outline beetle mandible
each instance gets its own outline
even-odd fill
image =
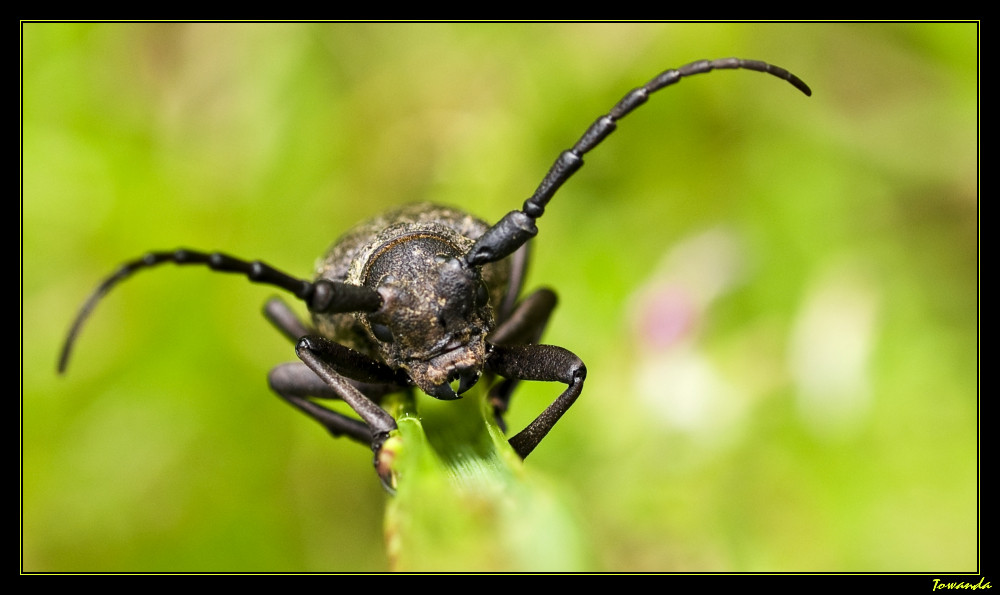
[[[170,252],[152,252],[126,263],[99,284],[77,314],[60,353],[58,371],[64,373],[80,329],[97,303],[109,290],[138,271],[166,263],[207,266],[214,271],[243,274],[251,281],[284,289],[305,303],[312,316],[312,325],[302,323],[285,303],[274,298],[265,305],[265,316],[294,343],[299,362],[280,365],[269,372],[269,384],[280,397],[325,427],[333,436],[345,436],[373,448],[379,478],[391,490],[391,471],[378,462],[382,446],[397,426],[392,416],[379,405],[382,395],[415,387],[438,399],[457,399],[486,373],[504,378],[489,391],[490,403],[500,427],[515,384],[522,379],[565,383],[566,389],[526,427],[508,440],[521,459],[528,456],[581,394],[586,374],[584,363],[566,348],[537,344],[557,301],[553,291],[541,288],[518,301],[524,274],[529,240],[537,234],[536,222],[555,193],[583,164],[582,157],[616,129],[616,122],[644,103],[650,94],[690,76],[718,69],[745,69],[768,73],[788,82],[808,96],[812,91],[801,79],[782,68],[761,61],[728,58],[699,61],[662,72],[644,85],[628,92],[608,113],[596,119],[572,147],[562,152],[524,205],[492,225],[456,209],[424,203],[400,208],[358,225],[334,243],[318,265],[314,282],[296,278],[259,261],[248,261],[223,254],[181,249]],[[311,399],[342,399],[361,419],[332,411]]]

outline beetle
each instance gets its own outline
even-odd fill
[[[397,428],[395,419],[380,405],[381,398],[395,391],[418,389],[440,400],[457,399],[484,376],[504,378],[490,389],[488,399],[500,427],[514,389],[520,380],[555,381],[566,385],[560,395],[531,422],[507,441],[521,459],[527,457],[580,396],[586,376],[586,366],[566,348],[538,343],[556,304],[556,293],[541,288],[519,300],[531,240],[537,233],[536,222],[555,193],[583,164],[583,155],[598,146],[616,127],[619,120],[647,101],[649,95],[687,77],[720,69],[746,69],[770,74],[786,81],[808,96],[812,91],[801,79],[783,68],[762,61],[728,58],[698,61],[660,73],[644,85],[628,92],[609,112],[595,120],[572,147],[561,152],[533,194],[522,205],[491,225],[458,209],[426,203],[404,206],[358,225],[337,240],[319,262],[313,281],[296,278],[263,262],[186,249],[150,253],[124,264],[101,282],[84,303],[73,322],[59,356],[58,371],[64,373],[83,325],[103,295],[136,272],[166,263],[205,266],[214,271],[241,274],[253,282],[281,288],[305,303],[312,317],[311,325],[299,320],[287,304],[276,298],[266,302],[265,317],[294,343],[298,362],[282,364],[271,370],[268,383],[281,398],[323,426],[330,434],[349,438],[372,448],[378,477],[390,491],[394,481],[390,465],[380,458],[384,443]],[[343,399],[359,417],[355,418],[326,408],[313,399]]]

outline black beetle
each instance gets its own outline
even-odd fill
[[[270,321],[295,342],[299,362],[276,366],[269,375],[270,385],[278,395],[326,427],[335,436],[346,436],[372,447],[381,480],[391,487],[389,469],[379,466],[379,452],[397,423],[378,403],[383,395],[415,386],[437,399],[454,399],[477,383],[484,372],[504,378],[488,395],[500,427],[512,392],[519,380],[558,381],[567,387],[535,420],[508,440],[521,459],[530,454],[581,393],[587,369],[579,358],[562,347],[537,344],[557,300],[552,290],[540,289],[518,301],[525,268],[529,240],[537,234],[535,223],[556,191],[583,164],[582,157],[615,130],[617,121],[645,102],[650,94],[689,76],[719,69],[746,69],[773,74],[810,96],[810,88],[788,70],[759,61],[728,58],[694,63],[666,71],[625,95],[608,113],[597,119],[571,148],[562,152],[531,197],[493,226],[456,209],[428,204],[409,205],[359,225],[335,242],[317,268],[315,281],[300,280],[259,261],[250,262],[223,254],[184,250],[151,253],[126,263],[99,285],[78,313],[59,356],[58,371],[64,372],[81,326],[103,294],[135,272],[164,263],[205,265],[216,271],[244,274],[252,281],[285,289],[304,302],[312,314],[312,326],[302,323],[283,302],[274,298],[264,309]],[[343,399],[361,420],[325,408],[310,398]]]

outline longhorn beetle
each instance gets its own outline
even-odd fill
[[[665,71],[642,86],[628,92],[607,114],[598,118],[571,148],[563,151],[520,210],[511,211],[493,226],[459,210],[425,203],[403,207],[356,226],[334,243],[317,267],[315,281],[298,279],[259,261],[248,261],[223,254],[181,249],[171,252],[152,252],[126,263],[100,283],[83,305],[71,327],[59,357],[58,370],[64,373],[80,329],[99,300],[112,288],[136,272],[165,263],[207,266],[214,271],[243,274],[251,281],[281,288],[305,303],[312,315],[312,326],[302,323],[285,303],[274,298],[265,305],[265,316],[294,343],[299,362],[280,365],[269,373],[270,386],[283,399],[325,427],[333,436],[345,436],[372,448],[380,480],[391,490],[391,469],[379,462],[382,446],[398,425],[379,402],[385,394],[415,387],[440,400],[457,399],[486,373],[504,378],[489,391],[490,403],[500,427],[513,390],[519,380],[556,381],[567,388],[529,425],[509,439],[510,446],[522,459],[528,456],[581,394],[587,370],[581,360],[563,347],[537,344],[557,301],[554,292],[543,288],[518,301],[528,254],[528,241],[538,233],[535,223],[556,191],[583,165],[582,157],[615,130],[618,121],[647,101],[649,95],[686,77],[719,69],[746,69],[770,74],[784,80],[808,96],[811,88],[787,70],[761,61],[729,58],[699,61]],[[343,399],[361,419],[330,410],[311,399]]]

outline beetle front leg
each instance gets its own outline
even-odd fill
[[[314,373],[357,413],[370,429],[372,450],[377,454],[389,433],[397,428],[395,421],[388,413],[354,386],[343,374],[347,370],[351,371],[350,377],[364,381],[388,381],[394,377],[395,373],[385,365],[366,358],[360,354],[322,337],[308,336],[299,339],[296,348],[297,355]]]
[[[508,318],[495,329],[487,339],[494,345],[518,345],[538,343],[556,305],[557,298],[554,292],[545,287],[534,292],[517,304]],[[491,388],[488,398],[494,411],[494,417],[502,431],[506,432],[506,426],[503,417],[507,410],[511,396],[519,381],[517,378],[506,378]]]
[[[295,351],[304,364],[287,364],[273,369],[269,376],[270,385],[283,399],[321,424],[335,437],[343,435],[370,446],[374,454],[374,462],[383,485],[391,491],[393,483],[390,469],[380,463],[380,453],[383,445],[397,426],[392,416],[361,391],[354,383],[380,385],[395,383],[399,387],[399,374],[381,363],[322,337],[306,336],[299,339]],[[361,417],[361,422],[312,402],[308,397],[325,398],[338,398],[344,401]]]
[[[394,492],[394,481],[391,470],[380,457],[383,445],[396,425],[392,417],[371,400],[386,391],[386,385],[369,384],[348,379],[334,371],[329,364],[321,363],[316,365],[327,368],[327,377],[322,377],[305,363],[296,362],[283,364],[272,369],[269,375],[270,386],[285,401],[322,425],[334,437],[345,436],[359,443],[370,446],[374,454],[374,464],[378,475],[384,487],[390,492]],[[348,403],[365,421],[358,420],[329,409],[313,401],[309,398],[340,399]],[[300,354],[303,360],[315,358],[315,354],[308,354],[304,357]],[[368,403],[360,407],[362,413],[355,403]]]
[[[345,436],[364,445],[372,445],[372,432],[366,423],[331,410],[312,401],[307,397],[333,399],[342,397],[303,363],[288,363],[277,366],[270,371],[268,378],[271,388],[286,401],[325,427],[329,433],[335,437]]]
[[[567,388],[533,421],[525,428],[510,439],[509,443],[522,459],[528,456],[562,416],[572,405],[581,393],[586,375],[586,368],[582,361],[573,353],[563,348],[549,345],[514,345],[510,346],[494,345],[487,361],[489,369],[506,378],[514,378],[522,380],[555,381],[567,384]]]

